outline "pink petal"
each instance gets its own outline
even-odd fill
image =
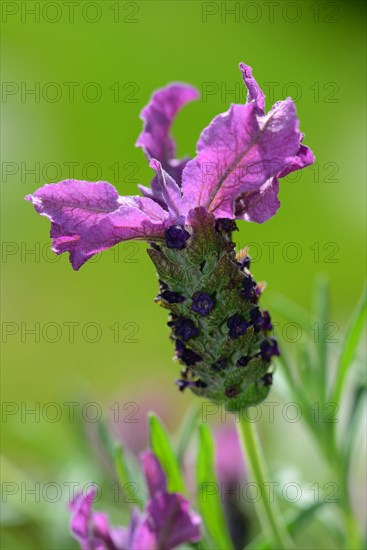
[[[162,169],[161,163],[157,159],[152,159],[148,165],[155,170],[157,183],[159,187],[162,198],[170,213],[175,216],[179,217],[180,215],[182,199],[181,195],[181,191],[177,184],[174,180],[166,171]]]
[[[163,492],[167,491],[167,483],[166,476],[159,462],[155,456],[151,451],[147,451],[140,455],[140,459],[141,463],[147,483],[149,491],[150,496],[154,497],[155,494],[159,492]]]
[[[157,238],[163,238],[164,229],[173,223],[168,213],[152,200],[141,197],[120,197],[113,186],[106,182],[92,182],[73,180],[66,180],[56,184],[46,185],[37,190],[33,195],[28,195],[25,199],[32,202],[37,212],[51,220],[51,236],[53,240],[53,251],[58,254],[68,251],[73,268],[77,270],[92,256],[124,240],[135,239],[153,240]]]
[[[172,494],[161,492],[156,495],[150,502],[147,507],[147,518],[135,533],[133,550],[171,550],[184,543],[195,542],[199,541],[201,537],[200,529],[201,519],[196,513],[190,510],[188,501],[179,494],[174,493]]]
[[[156,91],[151,98],[149,104],[141,111],[141,118],[144,122],[143,130],[136,143],[137,146],[142,147],[148,159],[156,158],[162,165],[163,169],[176,179],[176,174],[170,172],[178,168],[182,171],[177,165],[178,161],[173,161],[176,153],[176,145],[170,134],[170,130],[173,122],[178,112],[188,103],[199,98],[199,93],[195,88],[189,85],[180,83],[174,83]]]
[[[268,115],[259,118],[257,106],[253,103],[242,105],[232,105],[229,111],[216,117],[201,135],[198,144],[198,155],[186,165],[183,174],[183,192],[185,208],[189,209],[198,206],[204,206],[217,217],[235,218],[234,208],[235,200],[244,193],[259,190],[264,183],[284,169],[289,159],[295,156],[299,148],[300,137],[295,107],[290,99],[275,105]]]
[[[246,192],[239,196],[236,200],[235,210],[236,218],[259,223],[263,223],[275,215],[280,206],[280,202],[278,198],[279,186],[279,181],[275,176],[261,186],[259,190]]]
[[[244,82],[248,90],[247,103],[253,102],[257,107],[259,111],[263,113],[265,108],[265,96],[263,92],[255,79],[252,75],[252,68],[244,63],[240,63],[239,67],[241,71]]]

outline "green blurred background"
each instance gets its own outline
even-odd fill
[[[4,480],[87,480],[97,473],[81,459],[80,438],[64,414],[56,423],[21,416],[22,407],[51,402],[98,402],[105,412],[113,403],[141,402],[144,395],[168,411],[167,423],[174,430],[192,397],[179,394],[173,383],[178,371],[171,360],[172,348],[167,336],[166,313],[153,303],[158,283],[143,244],[120,245],[117,252],[107,251],[75,273],[65,256],[55,258],[49,250],[49,221],[38,217],[23,197],[45,183],[68,178],[72,162],[76,179],[103,179],[115,184],[121,194],[136,194],[136,182],[148,185],[152,175],[142,152],[133,146],[142,126],[138,115],[155,89],[176,80],[194,84],[202,93],[202,99],[186,107],[173,126],[180,156],[193,155],[199,133],[215,115],[227,109],[230,103],[244,101],[238,63],[242,60],[253,67],[254,74],[268,96],[267,106],[289,94],[295,98],[303,132],[318,161],[315,167],[281,181],[281,210],[265,225],[239,223],[238,240],[241,246],[252,242],[253,274],[268,283],[262,304],[270,307],[283,295],[309,310],[314,279],[320,272],[328,275],[332,287],[332,319],[339,339],[363,287],[365,258],[365,194],[363,157],[365,152],[365,10],[363,2],[226,2],[173,1],[105,2],[75,2],[74,16],[64,2],[2,2],[2,313],[3,345],[2,398],[14,413],[3,416]],[[66,529],[67,513],[58,505],[62,527],[44,504],[22,503],[18,493],[6,514],[5,548],[71,548]],[[273,437],[274,456],[281,461],[287,447],[287,461],[312,474],[315,465],[299,463],[303,453],[291,446],[286,432],[282,450]],[[41,508],[45,523],[51,522],[53,534],[37,540],[31,521]],[[135,429],[141,432],[146,428],[142,419]],[[26,332],[36,326],[36,336]],[[68,335],[74,323],[74,338]],[[24,529],[25,517],[31,530]]]

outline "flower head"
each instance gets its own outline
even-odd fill
[[[114,528],[110,527],[107,515],[101,512],[93,512],[93,504],[96,494],[96,490],[94,486],[84,495],[78,494],[71,503],[70,507],[72,515],[70,524],[72,533],[81,546],[82,550],[170,550],[182,544],[199,541],[201,537],[200,532],[201,519],[197,514],[190,510],[188,501],[181,494],[168,492],[166,477],[158,461],[152,452],[148,451],[141,455],[141,463],[144,472],[149,493],[149,500],[143,513],[134,508],[128,528]]]

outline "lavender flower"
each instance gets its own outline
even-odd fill
[[[70,508],[72,516],[70,523],[71,531],[74,537],[79,543],[82,550],[122,550],[127,547],[129,535],[128,530],[124,528],[111,528],[106,514],[102,512],[93,512],[92,507],[97,492],[95,487],[91,487],[85,495],[78,493],[70,504]]]
[[[195,542],[201,539],[200,530],[201,518],[190,510],[188,501],[181,494],[167,492],[167,482],[166,477],[158,461],[151,451],[141,454],[141,461],[149,492],[149,500],[143,513],[134,508],[129,526],[125,528],[114,528],[110,527],[107,515],[101,512],[94,512],[92,508],[96,494],[96,490],[93,486],[86,495],[78,494],[71,503],[70,508],[72,513],[71,524],[71,531],[83,550],[170,550],[184,543]]]
[[[235,218],[262,223],[274,216],[280,205],[278,198],[279,180],[291,172],[312,164],[314,158],[310,150],[302,144],[303,136],[299,131],[295,105],[291,99],[277,102],[267,114],[264,110],[265,97],[252,75],[251,68],[241,63],[240,68],[248,93],[246,104],[232,105],[228,111],[215,117],[199,138],[196,158],[175,160],[175,144],[169,132],[176,114],[185,104],[199,97],[195,89],[185,84],[173,84],[157,91],[141,114],[145,125],[137,143],[144,151],[155,174],[150,188],[139,186],[143,196],[121,197],[110,183],[68,180],[42,187],[25,198],[34,204],[36,211],[50,219],[54,253],[60,254],[68,250],[73,268],[77,270],[92,256],[122,241],[132,239],[146,240],[153,245],[148,252],[156,267],[164,291],[157,300],[159,304],[170,309],[173,338],[184,341],[186,358],[190,351],[201,360],[190,361],[183,380],[177,382],[181,389],[188,387],[195,393],[226,405],[229,410],[237,410],[263,400],[269,391],[269,383],[265,384],[263,377],[268,371],[275,348],[267,338],[268,322],[264,326],[260,311],[255,309],[262,290],[249,273],[250,261],[240,262],[236,259],[231,233],[236,229]],[[237,365],[243,356],[249,359],[246,367],[239,369]],[[227,367],[221,369],[211,368],[225,358]],[[180,351],[177,357],[186,364]]]

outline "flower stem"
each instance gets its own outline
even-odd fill
[[[237,425],[239,437],[246,462],[249,466],[251,474],[260,491],[261,497],[255,504],[258,518],[263,529],[268,536],[272,538],[276,548],[280,550],[293,550],[295,546],[281,520],[281,516],[276,496],[274,494],[274,500],[271,501],[269,488],[266,484],[270,483],[270,478],[268,474],[265,461],[260,444],[254,423],[241,418]]]

